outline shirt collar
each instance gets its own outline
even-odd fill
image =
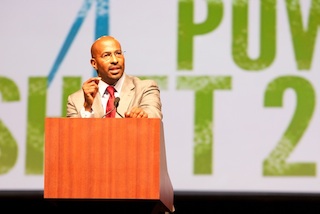
[[[125,77],[125,75],[122,75],[122,76],[117,82],[114,86],[118,94],[119,97],[120,95],[121,90]],[[109,85],[103,81],[99,81],[98,87],[99,85],[99,91],[102,96],[105,93],[106,89]]]

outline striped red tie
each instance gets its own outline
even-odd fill
[[[106,112],[106,117],[110,117],[114,118],[115,116],[116,111],[114,105],[115,95],[114,97],[115,88],[112,86],[108,86],[107,89],[106,89],[109,94],[109,98],[107,103]]]

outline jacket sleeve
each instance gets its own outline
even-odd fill
[[[135,84],[135,100],[134,105],[135,105],[143,109],[147,113],[149,118],[158,118],[162,119],[163,118],[162,111],[162,105],[160,95],[160,90],[155,80],[144,80],[136,79],[134,80]]]

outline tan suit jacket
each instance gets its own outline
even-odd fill
[[[125,77],[120,94],[120,101],[117,110],[122,116],[133,107],[139,107],[143,109],[147,113],[149,118],[162,118],[162,106],[160,98],[160,92],[159,88],[157,84],[154,80],[142,80],[137,77],[131,76],[124,73]],[[80,111],[83,107],[84,103],[84,94],[82,89],[68,96],[67,109],[67,117],[81,117]],[[93,118],[101,118],[104,116],[105,112],[102,105],[101,99],[101,95],[99,91],[93,102],[92,109],[94,113]],[[115,118],[121,118],[117,113]]]

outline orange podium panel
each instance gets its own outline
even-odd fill
[[[163,204],[168,211],[174,211],[173,200],[173,188],[167,171],[166,154],[164,139],[163,124],[160,119],[152,118],[106,118],[102,119],[98,118],[45,118],[45,151],[44,174],[44,198],[59,199],[113,199],[128,200],[132,199],[145,200],[157,200]]]

